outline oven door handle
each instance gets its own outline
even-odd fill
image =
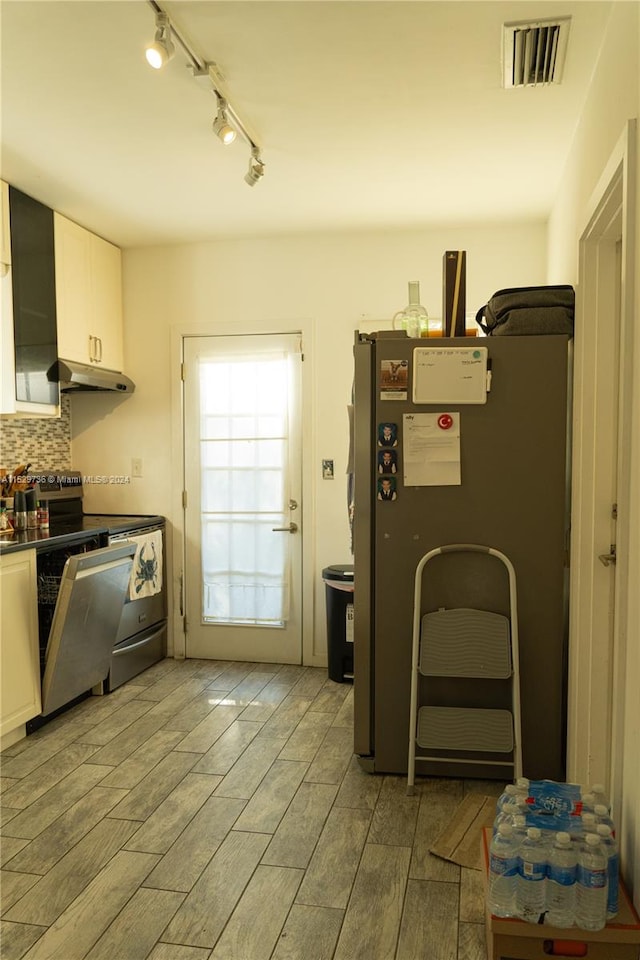
[[[113,651],[112,656],[115,657],[127,655],[132,651],[148,644],[150,640],[154,639],[155,634],[148,636],[141,640],[120,649],[116,648]]]

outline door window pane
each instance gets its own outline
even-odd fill
[[[273,528],[285,526],[288,520],[288,431],[289,373],[286,353],[200,360],[200,394],[201,512],[203,599],[202,620],[206,623],[248,623],[281,626],[288,617],[289,587],[289,550],[287,533],[273,533]]]

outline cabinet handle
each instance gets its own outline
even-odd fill
[[[99,363],[101,362],[103,353],[102,348],[102,339],[96,336],[89,335],[89,356],[90,362]]]

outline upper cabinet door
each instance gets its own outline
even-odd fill
[[[92,272],[94,311],[90,333],[97,339],[97,362],[105,368],[121,372],[123,368],[123,328],[121,250],[112,244],[92,234],[91,252],[92,256]]]
[[[122,371],[123,355],[121,257],[120,249],[66,218],[55,213],[56,280],[58,324],[58,354],[60,358],[103,367],[111,370]]]
[[[90,358],[89,326],[91,318],[91,255],[90,234],[78,225],[57,213],[54,213],[56,295],[58,326],[58,358],[89,364]]]

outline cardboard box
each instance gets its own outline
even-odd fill
[[[445,251],[443,258],[443,324],[445,337],[464,337],[466,324],[466,251]]]
[[[530,924],[518,919],[500,918],[486,912],[487,960],[546,960],[550,957],[568,958],[583,957],[589,960],[640,960],[640,920],[621,881],[619,891],[619,912],[614,922],[609,922],[603,930],[594,932],[581,930],[577,927],[562,929],[547,925]],[[483,828],[481,843],[485,894],[488,880],[488,855],[491,829]]]

